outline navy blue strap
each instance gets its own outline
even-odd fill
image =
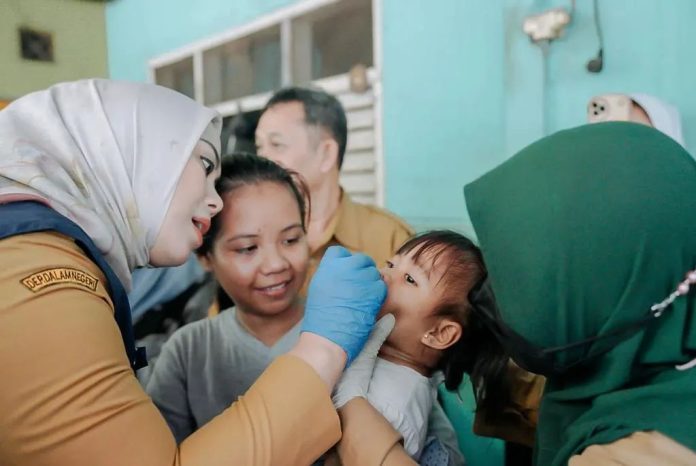
[[[74,239],[76,243],[101,270],[104,274],[107,280],[106,286],[115,308],[114,316],[121,333],[131,367],[136,370],[147,365],[147,361],[144,347],[136,348],[131,317],[130,307],[127,294],[122,284],[92,240],[77,224],[48,207],[40,203],[27,201],[0,204],[0,239],[22,234],[44,231],[54,231]]]

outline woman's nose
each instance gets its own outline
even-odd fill
[[[287,266],[288,262],[282,254],[275,248],[269,248],[265,253],[263,259],[262,267],[261,271],[265,274],[270,274],[279,272],[284,270]]]
[[[223,206],[223,200],[214,188],[210,194],[209,192],[208,200],[207,204],[211,211],[211,217],[216,215],[222,210]]]

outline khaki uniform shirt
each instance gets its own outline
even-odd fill
[[[337,211],[325,232],[318,248],[312,251],[305,286],[302,293],[306,295],[307,287],[319,264],[327,248],[333,245],[340,245],[353,252],[361,252],[371,257],[380,269],[386,262],[405,241],[414,234],[413,229],[396,215],[378,207],[353,202],[347,193],[342,192],[341,200]]]
[[[507,369],[510,382],[509,405],[502,409],[502,416],[494,418],[481,409],[476,411],[473,430],[477,435],[500,438],[507,441],[533,447],[535,442],[536,427],[538,419],[538,411],[545,384],[545,377],[527,372],[520,368],[511,361]]]
[[[331,447],[341,436],[339,421],[326,386],[311,367],[298,358],[287,355],[279,357],[237,402],[178,445],[161,415],[139,384],[128,362],[120,333],[113,316],[114,310],[100,270],[71,239],[54,232],[44,232],[20,235],[0,240],[0,370],[0,463],[4,466],[153,466],[308,465]]]

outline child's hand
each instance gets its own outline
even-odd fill
[[[373,260],[363,254],[352,254],[341,246],[331,246],[326,252],[310,284],[305,309],[305,314],[301,331],[314,333],[337,344],[346,352],[348,365],[358,355],[369,335],[386,295],[386,287]]]

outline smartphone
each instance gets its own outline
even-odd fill
[[[591,98],[588,104],[587,111],[587,119],[589,123],[593,123],[605,121],[631,121],[632,100],[629,96],[621,94],[605,94]]]

